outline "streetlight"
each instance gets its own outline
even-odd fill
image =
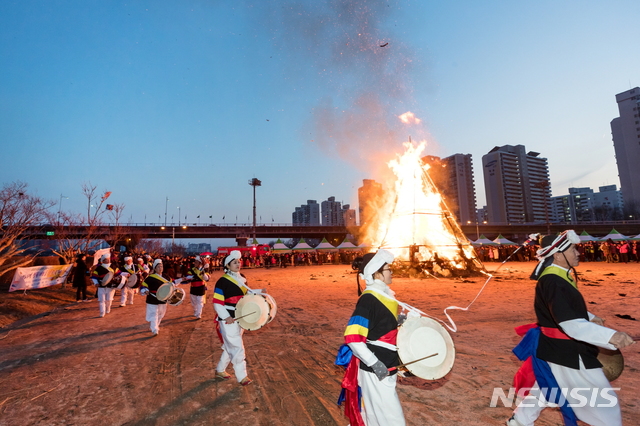
[[[165,222],[164,224],[166,227],[167,223],[167,211],[168,203],[169,199],[167,195],[166,199],[165,208]]]
[[[181,222],[180,221],[180,213],[181,215],[180,211],[180,207],[179,206],[177,207],[179,211],[179,225],[178,223],[179,227]]]
[[[475,223],[476,227],[477,239],[475,240],[479,240],[479,226],[477,218],[476,219]],[[467,224],[471,224],[471,221],[467,221]]]
[[[253,187],[253,239],[257,238],[256,237],[256,188],[257,186],[261,186],[261,182],[258,178],[254,178],[248,181],[249,185]]]
[[[68,199],[70,197],[63,196],[61,193],[60,198],[59,206],[58,217],[58,222],[60,221],[61,209],[61,205],[63,197],[64,199]]]

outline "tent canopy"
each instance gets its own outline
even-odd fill
[[[296,246],[292,248],[292,250],[299,251],[312,251],[315,249],[310,246],[306,242],[302,237]]]
[[[495,242],[496,244],[505,245],[513,245],[517,244],[505,238],[500,234],[499,235],[495,240],[492,241]]]
[[[277,253],[291,253],[291,249],[288,248],[281,240],[282,239],[278,239],[274,245],[272,249],[272,252]]]
[[[597,241],[599,239],[592,236],[585,231],[583,231],[579,236],[581,242]]]
[[[475,245],[489,245],[491,246],[496,245],[498,244],[493,241],[486,238],[482,233],[477,241],[472,241],[472,244]]]
[[[344,241],[337,247],[340,250],[346,250],[344,251],[353,250],[361,250],[352,243],[345,237]]]
[[[323,238],[323,239],[317,247],[316,245],[316,250],[324,252],[335,252],[339,249],[329,243],[326,239],[327,238]]]
[[[620,241],[628,240],[628,237],[625,236],[621,234],[617,231],[617,230],[613,229],[612,230],[609,234],[604,237],[601,238],[600,241],[607,241],[610,239],[615,242]]]

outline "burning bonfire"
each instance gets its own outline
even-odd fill
[[[403,144],[405,148],[404,153],[388,163],[396,178],[394,185],[384,191],[367,206],[370,219],[361,231],[361,239],[373,248],[382,248],[392,251],[402,266],[398,269],[414,272],[430,274],[438,276],[467,276],[484,270],[482,263],[478,260],[473,248],[463,233],[455,218],[450,212],[428,173],[429,166],[420,159],[426,144],[422,142],[416,145],[410,141]]]

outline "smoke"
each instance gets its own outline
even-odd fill
[[[401,41],[398,28],[394,26],[394,17],[399,11],[399,2],[375,0],[330,0],[280,3],[276,6],[259,3],[252,6],[260,17],[260,25],[267,29],[274,47],[286,57],[287,73],[304,77],[307,81],[297,84],[320,89],[323,96],[319,98],[308,123],[303,124],[302,133],[305,139],[312,141],[324,152],[330,155],[335,154],[354,165],[367,168],[383,158],[388,161],[391,155],[399,150],[410,134],[409,125],[414,137],[423,138],[427,136],[417,120],[403,124],[398,117],[412,108],[413,103],[410,77],[414,66],[413,55],[409,48]],[[296,85],[296,77],[292,77],[292,83]]]

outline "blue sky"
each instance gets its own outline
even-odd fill
[[[36,194],[57,201],[65,195],[61,209],[82,212],[87,208],[80,188],[84,181],[113,192],[109,202],[126,204],[125,218],[137,222],[163,222],[166,196],[169,217],[187,216],[187,222],[206,221],[247,221],[252,211],[252,190],[247,181],[256,176],[264,183],[257,191],[258,216],[265,222],[290,222],[292,209],[310,199],[323,200],[331,196],[357,207],[357,189],[364,178],[384,179],[385,163],[402,150],[401,144],[409,138],[428,140],[428,154],[446,156],[456,153],[473,154],[479,206],[485,201],[480,157],[496,145],[521,144],[549,159],[553,195],[567,194],[567,187],[619,184],[609,123],[618,113],[614,95],[640,85],[640,57],[638,49],[640,2],[636,1],[370,1],[129,1],[1,1],[0,7],[0,141],[4,158],[0,182],[25,181]],[[406,127],[396,117],[407,111],[413,111],[423,124]]]

